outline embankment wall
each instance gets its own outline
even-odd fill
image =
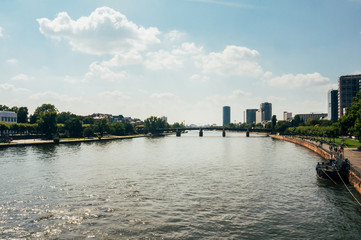
[[[307,148],[315,152],[321,156],[325,159],[327,159],[331,158],[331,154],[324,150],[324,149],[317,146],[311,143],[304,141],[300,139],[293,138],[282,136],[274,135],[270,135],[270,137],[276,139],[283,140],[297,144],[298,144]],[[361,173],[357,172],[358,171],[351,167],[351,169],[349,173],[349,178],[350,182],[354,185],[355,189],[361,194],[361,178],[358,176],[361,176]]]

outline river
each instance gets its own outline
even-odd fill
[[[221,132],[204,131],[204,137],[198,137],[198,132],[193,131],[179,137],[141,138],[103,142],[68,144],[49,146],[34,146],[0,149],[0,239],[83,239],[87,238],[100,239],[293,239],[361,239],[361,209],[343,186],[318,179],[315,174],[315,165],[323,160],[320,156],[298,145],[253,134],[248,138],[242,133],[228,133],[226,138],[221,137]]]

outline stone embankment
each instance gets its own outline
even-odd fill
[[[350,182],[353,184],[355,189],[361,194],[361,152],[356,149],[349,148],[345,148],[344,151],[344,157],[348,159],[350,163],[351,167],[349,178]],[[312,142],[305,141],[301,139],[275,135],[270,135],[271,138],[288,141],[305,147],[315,152],[321,156],[325,159],[328,159],[332,157],[332,153],[328,150],[330,145],[324,144],[320,146]]]
[[[9,143],[0,143],[0,148],[3,147],[17,147],[21,146],[42,145],[61,144],[70,143],[91,142],[100,141],[104,141],[117,140],[134,138],[145,137],[148,135],[141,134],[137,134],[139,135],[118,136],[105,136],[100,139],[96,138],[92,138],[88,139],[87,138],[69,139],[63,138],[65,139],[60,139],[59,143],[56,143],[52,140],[32,139],[24,139],[14,140]]]

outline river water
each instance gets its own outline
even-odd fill
[[[315,165],[322,160],[318,155],[298,145],[257,135],[247,138],[244,133],[227,133],[227,137],[221,138],[221,132],[204,132],[204,137],[198,137],[198,132],[191,132],[180,137],[141,138],[103,142],[68,144],[53,146],[35,146],[0,149],[0,239],[83,239],[87,238],[100,239],[302,239],[361,239],[361,209],[342,185],[335,186],[328,182],[318,179],[315,174]]]

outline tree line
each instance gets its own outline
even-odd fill
[[[169,124],[164,120],[158,117],[152,116],[144,120],[144,124],[136,126],[126,121],[111,123],[107,118],[99,119],[95,119],[90,116],[81,116],[68,112],[59,112],[55,106],[51,104],[42,104],[41,106],[37,107],[33,114],[29,115],[27,107],[9,107],[5,105],[0,105],[0,111],[11,111],[16,112],[18,116],[17,123],[12,123],[0,122],[0,135],[3,135],[4,132],[11,131],[21,134],[29,135],[32,134],[41,134],[48,139],[61,138],[102,137],[106,134],[119,136],[130,135],[141,133],[151,133],[156,134],[158,128],[181,128],[185,126],[179,123]]]

